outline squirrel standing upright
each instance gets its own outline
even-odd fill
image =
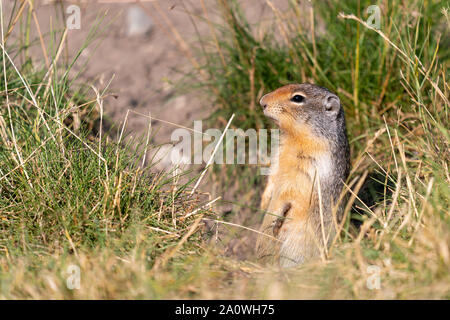
[[[265,215],[256,244],[257,257],[263,262],[274,262],[283,267],[295,266],[319,255],[329,246],[336,232],[336,227],[342,217],[343,209],[342,202],[337,206],[344,183],[349,173],[350,161],[349,143],[347,139],[344,113],[339,97],[327,89],[311,84],[306,83],[287,85],[263,96],[260,101],[265,115],[273,120],[280,127],[280,141],[278,154],[272,165],[268,183],[262,197],[261,208]]]

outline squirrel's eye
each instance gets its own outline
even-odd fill
[[[304,101],[305,97],[301,95],[294,95],[291,99],[292,102],[300,103]]]

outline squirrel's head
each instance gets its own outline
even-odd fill
[[[325,88],[313,84],[305,83],[303,84],[294,84],[286,85],[276,90],[265,95],[261,98],[260,103],[263,108],[265,115],[275,121],[282,131],[293,133],[307,129],[315,134],[328,137],[339,132],[341,130],[345,130],[345,123],[343,110],[341,106],[339,97]]]

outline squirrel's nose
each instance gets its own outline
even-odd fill
[[[262,106],[263,110],[267,107],[267,103],[264,98],[265,98],[265,94],[260,100],[260,105]]]

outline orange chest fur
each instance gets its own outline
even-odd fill
[[[313,202],[314,188],[315,186],[314,181],[317,174],[322,175],[322,171],[326,171],[326,164],[323,159],[329,159],[329,149],[326,142],[318,139],[309,139],[303,135],[295,138],[287,138],[283,139],[279,151],[279,155],[270,177],[270,181],[273,185],[273,189],[271,197],[270,210],[274,213],[284,206],[287,202],[291,202],[299,215],[306,214]]]

